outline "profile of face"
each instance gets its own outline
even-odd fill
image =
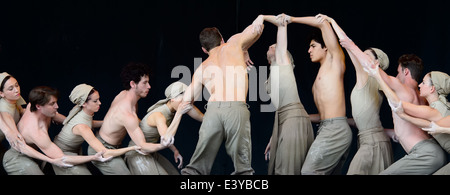
[[[318,62],[319,62],[326,57],[327,52],[327,48],[326,47],[322,48],[322,45],[314,40],[311,40],[309,50],[308,48],[308,52],[310,55],[311,61],[315,63]]]
[[[370,59],[374,61],[376,60],[376,58],[373,53],[374,52],[372,52],[368,49],[363,52],[368,56],[369,56]]]
[[[275,60],[275,56],[276,44],[271,44],[273,45],[269,46],[267,53],[267,59],[269,64],[273,64],[271,63]]]
[[[89,112],[94,113],[99,111],[101,103],[100,100],[100,96],[98,91],[93,91],[95,92],[88,96],[87,101],[83,104],[83,108],[87,110]]]
[[[57,112],[57,110],[59,107],[57,103],[57,98],[51,95],[50,100],[47,104],[43,105],[36,105],[36,107],[40,113],[41,112],[44,115],[48,117],[52,117],[56,116]]]
[[[434,87],[431,80],[430,74],[426,74],[423,79],[423,81],[419,84],[420,96],[422,97],[426,97],[434,92]]]
[[[398,79],[402,82],[400,83],[405,83],[405,72],[406,70],[402,68],[401,64],[399,64],[397,70],[398,73],[396,77]]]
[[[21,97],[20,88],[20,87],[17,80],[13,77],[10,77],[5,83],[3,89],[0,90],[0,96],[8,101],[12,103],[16,101]]]
[[[140,83],[135,84],[135,86],[133,87],[135,91],[141,98],[145,98],[148,94],[151,87],[149,83],[149,76],[147,75],[143,75],[145,76],[142,76],[139,82]]]

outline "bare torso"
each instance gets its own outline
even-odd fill
[[[421,141],[429,138],[428,134],[417,126],[400,118],[395,112],[392,113],[394,125],[394,131],[400,143],[405,151],[409,153],[412,148],[416,144]],[[396,91],[397,95],[401,101],[412,103],[418,105],[424,104],[420,100],[416,90],[407,87],[405,91]]]
[[[312,89],[313,94],[315,103],[320,115],[321,120],[323,120],[338,117],[345,117],[346,115],[345,98],[343,80],[345,66],[341,64],[337,65],[334,63],[343,63],[342,61],[336,60],[333,61],[329,55],[326,60],[321,66],[318,73]]]
[[[111,105],[107,113],[104,118],[103,124],[98,132],[103,140],[112,145],[119,145],[125,137],[127,133],[126,129],[123,122],[127,118],[132,117],[139,121],[136,113],[136,109],[133,105],[132,107],[129,102],[125,100],[126,91],[122,91],[116,96]]]
[[[215,48],[214,48],[207,59],[201,65],[203,71],[202,76],[202,83],[207,89],[211,96],[208,101],[241,101],[245,102],[246,100],[248,89],[248,78],[245,61],[244,60],[244,54],[241,47],[232,45],[227,43],[225,43]]]
[[[51,117],[44,120],[41,120],[34,114],[28,109],[27,108],[21,119],[17,125],[17,127],[24,139],[27,144],[35,148],[37,148],[33,140],[34,136],[38,134],[43,133],[44,135],[48,135],[48,129],[50,125],[51,121]]]

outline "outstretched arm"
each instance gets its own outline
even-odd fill
[[[243,51],[248,51],[249,48],[258,40],[262,33],[264,28],[264,23],[263,25],[264,20],[264,16],[263,15],[259,15],[253,22],[252,24],[245,28],[243,32],[234,35],[227,40],[227,43],[233,44],[237,44],[241,47]]]
[[[442,133],[450,134],[450,116],[447,116],[435,122],[430,122],[430,124],[425,128],[421,128],[426,131],[427,131],[431,134],[435,134]]]
[[[91,161],[99,161],[104,162],[111,159],[112,158],[103,158],[102,156],[103,152],[99,152],[96,154],[87,156],[77,155],[71,156],[73,155],[65,155],[61,149],[55,144],[51,141],[50,136],[49,138],[47,134],[41,132],[37,132],[32,138],[32,142],[41,149],[44,154],[53,159],[64,158],[66,162],[73,165],[82,164]]]
[[[407,102],[402,102],[402,107],[405,113],[415,118],[419,118],[428,120],[429,121],[437,121],[439,120],[444,117],[441,114],[438,110],[431,107],[427,105],[418,105]]]
[[[151,143],[147,143],[145,139],[145,137],[142,130],[139,126],[139,120],[134,118],[136,117],[135,116],[129,115],[124,119],[124,125],[131,139],[137,146],[141,147],[141,150],[145,153],[152,153],[156,151],[158,151],[167,147],[167,145]]]
[[[137,151],[141,148],[137,146],[123,148],[115,149],[107,149],[97,138],[90,127],[84,124],[79,124],[75,126],[74,126],[72,130],[75,135],[79,135],[83,137],[86,142],[97,152],[101,152],[104,151],[104,152],[103,156],[106,158],[111,157],[115,157],[120,156],[124,154],[129,151],[135,150]]]
[[[20,152],[30,157],[51,163],[61,167],[70,167],[74,165],[65,163],[64,158],[57,158],[53,159],[48,157],[26,144],[26,143],[22,136],[19,132],[15,123],[14,120],[9,113],[4,112],[0,112],[0,128],[4,134],[11,147]]]
[[[336,36],[328,21],[323,20],[322,16],[323,15],[319,14],[318,15],[314,17],[310,16],[306,17],[290,17],[290,22],[293,23],[300,23],[315,27],[320,29],[322,33],[322,35],[325,45],[332,56],[333,60],[337,60],[341,62],[342,65],[345,65],[344,60],[345,60],[345,56],[339,44]]]

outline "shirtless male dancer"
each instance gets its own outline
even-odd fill
[[[336,36],[331,26],[328,21],[324,21],[320,14],[315,17],[286,17],[289,23],[300,23],[321,29],[321,36],[314,37],[310,42],[310,46],[308,51],[312,62],[320,63],[320,68],[312,88],[315,103],[318,110],[321,122],[316,137],[309,150],[302,168],[301,175],[308,175],[315,174],[319,175],[340,174],[341,168],[346,159],[352,139],[352,132],[347,121],[346,112],[345,97],[343,80],[345,71],[345,56]]]
[[[248,80],[246,59],[249,59],[247,55],[247,51],[252,44],[259,39],[263,29],[264,18],[261,14],[257,19],[242,32],[234,35],[225,43],[218,29],[214,27],[203,29],[199,36],[203,51],[210,56],[195,70],[193,77],[192,82],[186,90],[183,99],[192,102],[201,92],[204,85],[211,95],[208,100],[207,107],[202,124],[199,131],[199,139],[194,153],[188,165],[180,172],[183,174],[199,174],[206,175],[210,173],[214,160],[223,141],[225,140],[225,147],[228,154],[232,159],[235,171],[231,174],[253,174],[254,170],[251,166],[251,154],[250,113],[246,104],[246,100],[248,89]],[[164,137],[169,137],[173,135],[167,135]]]
[[[167,147],[169,145],[165,145],[158,143],[147,143],[143,133],[139,125],[140,120],[137,115],[137,103],[139,99],[146,97],[150,89],[149,80],[149,69],[147,65],[140,63],[129,63],[122,69],[121,76],[123,86],[125,89],[118,94],[114,99],[109,109],[104,118],[103,123],[98,133],[97,138],[103,143],[106,148],[115,149],[121,147],[122,141],[125,137],[127,133],[135,144],[140,147],[143,153],[151,153]],[[119,156],[113,158],[111,161],[102,163],[92,162],[104,175],[111,174],[124,175],[131,174],[123,158]],[[97,151],[89,145],[88,150],[88,154],[95,154]]]
[[[423,68],[423,62],[419,57],[413,54],[405,54],[400,57],[398,61],[399,64],[397,69],[398,73],[396,77],[390,76],[371,63],[363,63],[370,75],[374,76],[390,102],[390,105],[393,111],[392,115],[394,122],[394,132],[400,143],[407,154],[379,174],[384,175],[427,175],[432,174],[440,168],[444,166],[446,162],[446,158],[445,153],[436,140],[432,138],[418,126],[411,122],[400,117],[395,111],[400,108],[402,102],[418,105],[425,105],[425,100],[419,96],[418,84]],[[349,40],[340,41],[344,48]]]

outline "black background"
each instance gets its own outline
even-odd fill
[[[194,57],[206,59],[198,40],[198,34],[203,28],[215,26],[219,28],[225,40],[244,29],[260,14],[276,15],[282,13],[294,16],[312,16],[322,13],[334,18],[352,40],[362,49],[369,47],[376,47],[385,51],[389,56],[391,64],[386,73],[396,76],[397,60],[402,54],[414,53],[423,59],[425,66],[424,73],[434,70],[438,70],[449,73],[450,51],[450,27],[444,1],[376,1],[284,0],[271,1],[238,0],[208,1],[204,0],[184,1],[169,0],[159,1],[138,0],[134,1],[104,0],[94,1],[0,1],[0,72],[6,71],[14,76],[21,86],[22,96],[27,100],[29,91],[34,87],[44,85],[55,87],[60,91],[59,112],[66,116],[73,106],[68,97],[73,87],[81,83],[90,84],[100,91],[102,105],[100,111],[93,118],[101,120],[106,113],[112,100],[122,89],[119,74],[122,67],[130,61],[144,62],[152,68],[150,83],[152,87],[147,97],[139,101],[138,116],[143,117],[148,107],[164,97],[164,89],[171,83],[181,78],[171,78],[172,69],[180,64],[194,70]],[[307,37],[312,27],[299,24],[290,24],[288,28],[288,48],[294,57],[296,66],[295,71],[300,98],[308,113],[317,113],[311,90],[319,65],[312,63],[309,58]],[[256,174],[263,175],[267,173],[267,163],[264,159],[264,150],[271,136],[274,112],[260,112],[260,106],[270,102],[257,100],[248,102],[251,113],[253,157],[252,164]],[[182,120],[175,139],[175,144],[184,158],[184,165],[188,164],[197,142],[200,123],[186,116]],[[265,28],[261,38],[248,50],[257,70],[261,66],[267,66],[266,53],[268,47],[276,41],[276,29],[271,23],[265,23]],[[234,169],[231,161],[222,147],[217,156],[211,174],[230,174]],[[354,68],[347,54],[346,62],[347,68],[345,75],[345,91],[347,99],[347,116],[351,117],[350,93],[356,81]],[[384,101],[380,114],[385,128],[393,128],[390,109]],[[357,129],[353,129],[354,137],[349,158],[343,172],[345,175],[348,164],[356,151]],[[395,159],[401,158],[405,153],[399,144],[393,143]],[[51,136],[57,135],[62,126],[54,125],[48,130]],[[174,163],[173,154],[168,150],[161,151]],[[205,101],[195,103],[203,112]],[[128,137],[123,143],[128,143]],[[2,145],[7,146],[5,140]]]

